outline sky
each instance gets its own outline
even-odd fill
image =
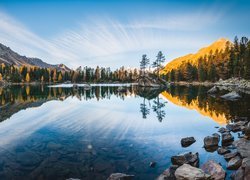
[[[194,0],[117,0],[6,0],[0,0],[0,43],[4,44],[20,54],[29,57],[37,57],[48,63],[57,64],[63,63],[71,68],[76,68],[80,66],[87,66],[96,67],[97,65],[105,67],[117,68],[121,66],[130,67],[138,67],[142,54],[147,54],[151,62],[155,60],[158,51],[162,51],[166,58],[166,63],[177,57],[196,52],[200,48],[208,45],[220,38],[226,38],[232,41],[236,35],[240,37],[245,36],[249,37],[250,31],[250,1],[244,0],[204,0],[202,1]]]

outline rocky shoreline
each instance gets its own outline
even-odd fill
[[[245,180],[250,179],[250,123],[248,117],[237,117],[229,124],[224,127],[217,129],[217,132],[209,136],[204,137],[204,146],[203,146],[208,153],[211,152],[217,151],[218,154],[224,157],[227,162],[227,169],[235,171],[229,176],[227,176],[226,170],[224,170],[220,163],[213,160],[210,160],[200,166],[199,156],[199,152],[185,152],[181,154],[175,155],[171,157],[171,161],[172,165],[166,169],[163,173],[158,176],[157,180],[195,180],[193,179],[212,180],[210,179],[219,180],[229,179],[238,180]],[[128,180],[133,179],[137,175],[130,175],[119,173],[114,173],[109,176],[107,180],[119,180],[124,179]],[[191,145],[196,142],[195,137],[186,137],[181,140],[182,147],[187,147]],[[234,133],[238,133],[238,138],[240,139],[235,140],[233,134]]]
[[[232,179],[239,180],[243,180],[250,179],[250,123],[247,117],[240,117],[242,118],[237,118],[232,121],[234,123],[228,124],[225,128],[221,127],[218,132],[204,138],[204,147],[207,152],[216,151],[220,155],[224,156],[224,158],[227,162],[227,169],[236,171],[229,177]],[[171,158],[172,165],[166,170],[157,178],[158,180],[169,179],[185,179],[189,180],[194,179],[215,179],[222,180],[226,178],[226,172],[219,163],[211,160],[199,167],[199,157],[198,153],[189,152],[189,153],[182,154],[175,156]],[[238,133],[239,139],[234,142],[234,136],[230,133]],[[221,147],[219,145],[221,141]],[[187,138],[190,139],[190,137]]]

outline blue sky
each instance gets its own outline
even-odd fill
[[[201,47],[205,46],[222,37],[232,40],[235,35],[242,36],[249,36],[250,22],[250,2],[241,0],[216,0],[218,1],[208,0],[201,1],[195,0],[191,1],[143,0],[70,0],[42,0],[33,1],[29,0],[0,0],[0,42],[10,47],[14,50],[23,55],[34,57],[38,57],[49,63],[63,63],[73,68],[86,65],[95,67],[96,65],[105,66],[116,68],[123,65],[126,67],[138,67],[141,56],[145,52],[153,62],[158,51],[162,50],[166,57],[167,61],[185,54],[195,52]]]

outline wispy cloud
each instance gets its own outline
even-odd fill
[[[177,49],[182,49],[188,46],[189,49],[193,47],[197,48],[202,44],[208,39],[200,39],[189,36],[185,33],[195,33],[202,29],[215,23],[218,19],[210,14],[201,13],[173,16],[162,16],[132,20],[129,22],[122,22],[114,19],[99,17],[91,18],[83,23],[79,23],[77,27],[71,29],[65,30],[56,36],[50,39],[45,39],[35,34],[22,24],[5,13],[0,12],[0,41],[23,55],[38,57],[50,63],[64,63],[69,66],[74,67],[81,65],[103,65],[107,65],[114,67],[121,65],[126,59],[126,65],[134,66],[135,56],[135,52],[149,52],[157,50],[169,50],[174,52]],[[137,57],[141,55],[139,53]]]

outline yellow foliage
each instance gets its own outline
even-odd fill
[[[30,76],[28,72],[26,75],[26,82],[30,82]]]
[[[2,81],[3,80],[2,75],[0,72],[0,81]]]
[[[211,50],[212,51],[215,52],[218,48],[219,52],[221,50],[225,50],[227,43],[231,41],[228,40],[223,38],[221,38],[210,45],[206,47],[200,49],[197,53],[193,54],[188,54],[184,56],[180,57],[177,58],[169,62],[161,72],[163,74],[170,72],[172,69],[176,69],[180,67],[182,63],[186,63],[189,62],[193,65],[197,65],[198,64],[198,60],[200,57],[204,57],[204,56],[209,54]]]
[[[58,76],[58,81],[61,82],[62,80],[62,74],[60,72]]]

